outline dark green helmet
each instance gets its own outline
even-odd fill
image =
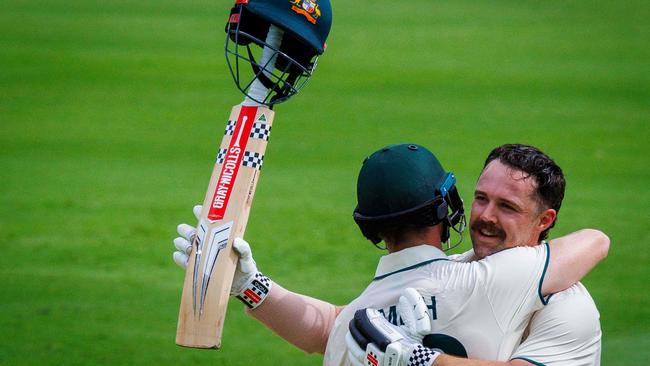
[[[332,25],[332,8],[329,0],[236,0],[226,26],[227,35],[225,49],[227,62],[236,85],[246,96],[260,103],[270,105],[285,101],[298,92],[310,78],[316,66],[318,57],[326,50],[326,41]],[[250,88],[256,78],[269,90],[264,97],[251,95]],[[253,78],[246,77],[246,69],[239,66],[250,64]],[[262,55],[262,50],[273,55],[265,59]],[[271,32],[271,29],[279,29],[283,34],[272,36],[278,31]]]
[[[322,54],[326,47],[325,43],[331,28],[332,20],[332,10],[329,0],[249,0],[241,1],[247,9],[266,21],[277,26],[290,33],[305,46],[311,48],[312,52],[316,54]]]
[[[441,240],[446,243],[449,238],[449,227],[460,233],[464,230],[465,221],[463,205],[455,186],[455,176],[450,172],[446,172],[436,157],[424,147],[416,144],[397,144],[385,147],[370,155],[364,162],[357,181],[357,206],[354,212],[354,218],[365,237],[375,244],[380,242],[379,231],[390,227],[411,226],[432,226],[443,222],[444,228]]]

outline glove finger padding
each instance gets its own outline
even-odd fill
[[[176,264],[182,268],[186,270],[188,262],[189,261],[189,257],[185,254],[181,252],[178,251],[173,253],[173,259]]]
[[[404,338],[395,327],[391,324],[375,309],[362,309],[355,312],[354,318],[351,321],[349,327],[349,334],[354,341],[360,348],[365,350],[363,358],[362,364],[374,366],[393,365],[406,365],[400,362],[404,357],[403,353],[408,350],[403,349],[399,341]]]
[[[368,342],[377,345],[384,352],[387,346],[404,338],[404,337],[398,330],[398,329],[382,316],[380,312],[374,309],[364,309],[356,311],[353,319],[356,327],[359,332]]]
[[[367,337],[363,335],[357,324],[357,318],[356,314],[352,321],[350,321],[349,326],[349,335],[351,338],[361,349],[365,349],[370,342]]]
[[[397,307],[398,313],[404,323],[405,327],[406,335],[414,341],[421,342],[423,337],[431,333],[432,328],[431,319],[429,315],[428,308],[421,295],[414,288],[407,288],[400,297]]]
[[[200,218],[200,216],[202,209],[202,205],[195,205],[193,208],[193,213],[197,220],[201,219]]]
[[[252,256],[252,252],[250,246],[244,239],[240,238],[235,238],[233,245],[234,250],[238,253],[239,257],[238,265],[238,269],[244,274],[251,274],[257,271],[256,263]]]
[[[185,254],[188,255],[191,253],[192,247],[191,242],[190,242],[186,239],[182,237],[178,237],[173,240],[176,249],[180,252]]]
[[[175,263],[182,268],[186,270],[189,259],[188,257],[192,250],[192,243],[196,235],[196,228],[184,223],[177,226],[177,232],[182,237],[178,237],[173,240],[174,245],[177,250],[172,256]],[[198,221],[202,209],[202,205],[197,205],[193,207],[193,213]]]
[[[194,238],[196,235],[196,228],[184,223],[183,223],[177,226],[177,233],[190,242],[193,242]]]
[[[346,341],[348,350],[347,354],[351,363],[358,365],[361,357],[361,364],[368,366],[430,366],[440,353],[425,347],[418,342],[413,342],[402,334],[403,329],[390,323],[376,309],[363,309],[357,311],[350,322],[349,331],[346,336]],[[362,355],[357,349],[366,349]]]
[[[189,259],[189,255],[192,249],[191,243],[187,239],[180,237],[178,237],[173,240],[174,245],[177,250],[173,254],[173,259],[176,264],[182,268],[186,270]]]

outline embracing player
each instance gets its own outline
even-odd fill
[[[359,298],[343,308],[288,291],[276,284],[259,305],[249,313],[287,340],[307,352],[325,352],[325,365],[347,365],[345,338],[348,323],[357,309],[368,307],[382,308],[389,318],[402,290],[407,287],[426,288],[431,299],[435,297],[437,320],[449,322],[452,314],[465,320],[453,328],[447,328],[446,339],[453,338],[463,347],[457,347],[470,356],[504,360],[509,358],[518,342],[531,313],[544,305],[549,294],[569,287],[606,255],[609,241],[601,232],[586,230],[551,241],[548,245],[504,251],[479,262],[468,264],[449,262],[440,249],[450,227],[462,223],[462,207],[458,205],[452,175],[447,174],[430,152],[418,145],[396,145],[379,150],[365,162],[359,177],[357,219],[365,236],[374,241],[384,239],[390,254],[381,259],[375,280]],[[538,182],[508,173],[497,177],[516,188],[511,199],[519,202],[518,207],[529,209],[513,211],[512,217],[527,222],[526,230],[499,232],[499,224],[475,229],[487,239],[512,241],[536,238],[553,224],[557,210],[537,205],[535,189]],[[254,276],[257,272],[248,247],[241,241],[241,278]],[[473,305],[487,304],[484,313],[463,314],[463,306],[474,294]],[[475,332],[474,320],[497,333]]]
[[[541,231],[531,230],[533,221],[530,214],[542,212],[545,206],[558,212],[562,203],[565,183],[561,169],[545,154],[532,146],[507,144],[494,149],[486,159],[484,169],[477,183],[472,208],[471,233],[474,250],[459,256],[453,256],[455,260],[466,261],[476,260],[522,243],[529,246],[536,246],[545,239],[551,226]],[[441,366],[490,366],[515,365],[592,366],[600,364],[601,334],[598,311],[585,287],[578,283],[566,290],[553,295],[545,306],[534,314],[526,330],[523,342],[517,346],[509,360],[501,362],[474,360],[463,360],[445,355],[438,357],[432,365]],[[448,353],[461,355],[448,346],[440,346],[429,336],[422,338],[424,334],[420,334],[419,343],[444,349]],[[445,326],[433,318],[431,334],[445,332]],[[354,342],[348,342],[349,353],[363,358]],[[489,328],[481,328],[479,324],[472,324],[472,331],[494,333]],[[608,244],[608,239],[599,233],[593,232],[603,244]],[[526,183],[534,183],[532,195],[526,189]],[[607,250],[607,245],[592,248],[596,250]],[[477,313],[483,313],[482,309],[473,309]],[[392,318],[404,316],[398,312]]]

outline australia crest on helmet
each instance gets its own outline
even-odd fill
[[[291,9],[297,13],[305,16],[310,23],[315,24],[320,16],[321,16],[321,12],[317,2],[317,0],[288,0],[292,5]]]

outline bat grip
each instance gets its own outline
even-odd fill
[[[269,78],[271,78],[277,57],[277,50],[279,50],[282,39],[284,33],[283,30],[271,24],[265,42],[266,44],[263,51],[259,64],[263,73]],[[257,106],[262,105],[254,100],[264,101],[267,98],[268,90],[257,77],[253,82],[245,99],[243,105],[250,106]]]

